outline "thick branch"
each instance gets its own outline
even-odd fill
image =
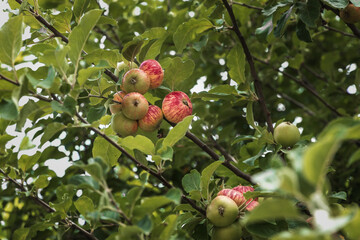
[[[258,96],[261,107],[268,126],[268,130],[273,133],[273,127],[270,113],[266,105],[266,104],[262,89],[262,85],[257,73],[253,60],[252,56],[249,49],[244,37],[243,36],[240,31],[234,14],[232,8],[229,4],[227,0],[222,0],[222,1],[226,8],[228,12],[231,19],[233,25],[232,29],[236,34],[243,48],[247,61],[249,64],[250,68],[250,72],[254,82],[256,93]]]
[[[66,224],[68,224],[72,227],[76,228],[88,238],[90,239],[97,240],[97,238],[93,235],[82,228],[69,219],[69,217],[68,216],[65,220]],[[56,212],[56,210],[48,205],[48,204],[41,199],[36,196],[32,195],[29,197],[33,200],[47,211],[50,212]],[[14,179],[10,177],[1,169],[0,168],[0,173],[1,173],[7,178],[5,179],[11,182],[19,189],[23,192],[27,192],[26,188],[21,184]]]

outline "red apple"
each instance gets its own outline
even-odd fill
[[[226,196],[230,198],[239,206],[243,205],[246,201],[246,200],[242,193],[239,192],[235,190],[231,189],[224,189],[219,192],[218,192],[217,196]]]
[[[118,112],[120,113],[117,113],[112,116],[111,125],[113,130],[122,137],[127,137],[125,136],[133,135],[136,133],[138,126],[138,125],[137,121],[132,120],[125,117],[122,113],[123,112]]]
[[[142,94],[145,94],[148,90],[150,86],[150,80],[148,76],[143,70],[139,69],[130,69],[124,76],[122,82],[122,89],[126,92],[128,93],[133,92],[138,92]]]
[[[191,115],[192,113],[192,104],[189,98],[184,92],[179,91],[175,91],[170,93],[164,98],[162,105],[162,110],[166,119],[171,122],[173,123],[177,123],[181,121],[187,116]]]
[[[348,23],[352,24],[356,23],[360,21],[360,7],[357,7],[350,3],[347,7],[341,10],[340,11],[339,15],[342,20],[346,23]]]
[[[137,92],[131,92],[124,96],[122,104],[122,111],[124,115],[128,118],[132,120],[139,120],[143,118],[144,118],[148,111],[149,105],[145,97],[141,94]]]
[[[150,79],[150,89],[153,89],[159,87],[162,83],[164,76],[164,72],[160,64],[155,60],[150,59],[141,63],[140,68],[142,70],[145,72],[146,72]]]
[[[246,205],[246,210],[250,211],[254,208],[259,204],[258,202],[258,198],[253,199],[251,198],[247,200]],[[246,186],[238,185],[238,186],[233,188],[233,190],[237,191],[243,194],[248,191],[254,192],[254,188],[250,186]]]
[[[113,101],[116,101],[115,103],[113,102],[113,103],[109,105],[110,111],[113,114],[120,112],[122,108],[122,104],[121,104],[123,99],[126,94],[126,93],[122,91],[118,91],[120,92],[115,93],[113,97]]]
[[[161,110],[158,106],[152,105],[150,105],[147,113],[144,118],[140,119],[139,122],[139,126],[142,130],[147,131],[153,131],[159,128],[163,118],[163,115]]]

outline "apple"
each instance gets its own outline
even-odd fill
[[[115,76],[119,77],[119,73],[122,71],[126,71],[125,72],[129,71],[129,70],[134,68],[138,68],[138,65],[134,62],[130,62],[126,63],[122,61],[123,62],[119,62],[118,61],[117,66],[114,73]]]
[[[118,91],[120,92],[115,93],[113,97],[113,101],[117,101],[116,102],[109,105],[110,111],[113,114],[120,112],[122,108],[122,104],[121,104],[123,99],[126,94],[126,93],[122,91]]]
[[[150,79],[150,89],[153,89],[159,87],[162,83],[164,76],[164,72],[160,64],[155,60],[150,59],[141,63],[140,68],[142,70],[145,72],[146,72]]]
[[[243,194],[235,190],[231,189],[223,189],[219,192],[218,192],[217,196],[226,196],[230,198],[239,206],[243,205],[246,201],[246,200],[243,195]]]
[[[127,137],[125,136],[133,135],[136,133],[138,126],[138,125],[137,121],[132,120],[125,117],[122,113],[123,112],[118,112],[112,116],[111,123],[112,128],[114,131],[115,132],[122,137]]]
[[[191,115],[192,113],[192,104],[189,98],[184,92],[178,91],[174,91],[165,96],[165,97],[162,104],[162,110],[166,119],[171,122],[173,123],[177,123],[181,121],[187,116]]]
[[[258,202],[258,198],[253,199],[251,198],[247,200],[245,206],[246,206],[246,210],[250,211],[254,209],[259,204]],[[250,186],[246,186],[238,185],[238,186],[231,189],[240,192],[242,194],[243,194],[249,191],[253,192],[254,190],[254,188]]]
[[[274,131],[274,138],[276,142],[286,148],[288,147],[292,147],[299,141],[300,137],[300,133],[297,127],[289,122],[284,122],[276,126],[276,127]]]
[[[145,97],[141,94],[137,92],[131,92],[124,96],[122,103],[122,111],[124,115],[128,118],[132,120],[139,120],[143,118],[144,118],[148,111],[149,106],[148,102]]]
[[[145,94],[148,90],[150,86],[150,80],[148,76],[143,70],[139,69],[131,69],[123,76],[122,85],[122,89],[126,92],[128,93],[133,92],[138,92],[142,94]]]
[[[350,3],[348,6],[341,10],[340,9],[340,14],[339,14],[341,19],[346,23],[348,23],[352,24],[356,23],[360,21],[360,8],[355,6],[354,5]]]
[[[236,219],[237,218],[239,213],[237,204],[230,198],[226,196],[216,196],[211,202],[208,206],[206,210],[206,215],[207,217],[213,225],[219,227],[223,227],[231,225]]]
[[[242,229],[241,225],[237,222],[234,223],[226,227],[214,227],[211,240],[238,240],[241,238],[242,234]]]
[[[159,128],[163,118],[163,115],[161,110],[158,106],[154,105],[150,105],[152,106],[149,106],[148,111],[145,116],[145,117],[139,120],[139,126],[142,130],[147,131],[153,131]]]

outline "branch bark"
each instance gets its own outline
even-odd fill
[[[258,96],[262,111],[267,123],[269,132],[273,132],[274,131],[272,123],[271,115],[266,105],[265,99],[263,94],[262,85],[254,64],[252,55],[251,54],[247,44],[237,24],[237,22],[231,6],[229,4],[227,0],[222,0],[223,3],[228,12],[233,25],[232,30],[234,31],[238,38],[242,46],[248,63],[250,67],[250,72],[254,82],[256,93]]]

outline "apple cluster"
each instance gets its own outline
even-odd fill
[[[240,185],[231,189],[223,189],[217,193],[217,197],[214,198],[208,206],[206,210],[206,216],[215,227],[214,227],[212,235],[212,240],[216,240],[223,239],[226,235],[226,239],[237,239],[237,240],[241,237],[242,231],[240,224],[236,221],[240,213],[246,211],[250,211],[254,209],[258,204],[258,199],[246,199],[243,194],[249,191],[255,191],[251,186],[244,186]]]
[[[138,128],[149,132],[154,131],[159,128],[164,116],[169,121],[173,123],[177,123],[181,121],[187,116],[192,114],[192,104],[189,98],[185,93],[178,91],[170,92],[163,100],[162,109],[155,105],[150,105],[144,95],[148,90],[157,88],[162,84],[164,77],[164,71],[161,66],[160,63],[153,59],[149,59],[141,63],[140,67],[138,69],[136,64],[132,63],[128,70],[123,77],[121,87],[122,91],[115,93],[113,99],[114,103],[109,106],[111,114],[113,114],[111,124],[114,131],[119,135],[123,137],[136,134]],[[125,64],[121,63],[118,67],[122,67],[126,69],[127,66],[120,66]]]

